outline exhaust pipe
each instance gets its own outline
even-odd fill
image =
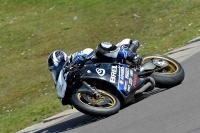
[[[149,82],[148,82],[143,86],[135,92],[135,95],[143,93],[143,92],[153,85],[155,88],[155,80],[151,77],[147,77],[148,80],[149,78]]]
[[[135,92],[135,95],[143,93],[143,92],[149,88],[152,84],[149,82],[148,81],[145,85]]]

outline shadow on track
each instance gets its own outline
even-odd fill
[[[138,95],[136,96],[134,101],[125,105],[122,106],[120,110],[123,110],[124,108],[128,108],[127,107],[132,105],[145,99],[151,96],[161,92],[164,91],[168,90],[169,89],[171,88],[159,88],[155,87],[154,90],[147,92],[142,93],[144,94]]]
[[[56,133],[68,131],[79,127],[84,126],[91,123],[98,121],[102,119],[104,119],[104,117],[96,117],[85,115],[83,113],[83,115],[73,118],[68,117],[67,119],[63,121],[63,120],[56,124],[52,125],[48,127],[34,132],[35,133]]]
[[[70,116],[65,120],[63,120],[55,124],[43,129],[34,132],[37,133],[56,133],[69,131],[86,125],[96,122],[105,118],[107,117],[96,117],[83,114],[78,114],[78,117],[76,113],[76,117]],[[133,103],[125,106],[120,110],[122,110],[127,107],[144,99],[148,97],[161,92],[167,90],[165,89],[156,88],[150,92],[147,92],[145,93],[141,96],[137,97]]]

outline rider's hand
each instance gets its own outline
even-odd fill
[[[142,62],[143,58],[139,56],[137,57],[135,57],[137,58],[133,60],[134,65],[139,66],[143,63]]]
[[[84,61],[85,60],[83,56],[79,55],[77,55],[73,60],[72,62],[74,66],[75,65],[82,64]]]

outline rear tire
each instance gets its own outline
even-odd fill
[[[94,116],[108,116],[112,115],[116,113],[120,110],[120,103],[118,99],[113,95],[107,92],[102,90],[98,90],[101,96],[100,99],[96,99],[93,97],[89,95],[78,91],[72,95],[72,103],[75,108],[81,112],[82,112],[89,115]]]
[[[164,67],[165,72],[164,73],[162,72],[155,72],[150,75],[154,79],[156,83],[156,87],[165,88],[169,88],[177,85],[181,83],[183,80],[185,76],[185,73],[183,67],[175,60],[169,57],[161,55],[150,54],[148,55],[143,56],[143,62],[144,62],[151,59],[157,59],[166,60],[169,64],[165,69]]]

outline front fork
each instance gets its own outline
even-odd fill
[[[91,85],[89,85],[86,81],[82,81],[82,85],[77,91],[77,92],[90,95],[91,96],[98,100],[99,98],[100,100],[100,94],[96,88],[97,87],[91,87]],[[67,105],[67,104],[71,105],[71,106],[73,110],[73,105],[72,105],[70,101],[70,103],[65,101],[67,100],[65,99],[61,99],[61,101],[63,105]]]
[[[95,88],[97,87],[91,87],[85,80],[84,82],[83,80],[82,85],[79,89],[78,92],[82,92],[94,97],[95,99],[99,99],[100,97],[100,95],[97,89]]]

